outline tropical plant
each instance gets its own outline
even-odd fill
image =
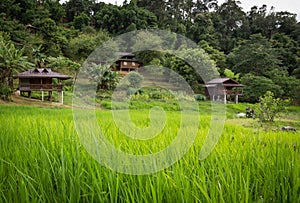
[[[91,64],[91,65],[87,67],[86,71],[90,80],[93,82],[97,83],[97,90],[99,91],[100,89],[113,90],[116,86],[118,83],[119,79],[118,74],[119,76],[118,72],[113,71],[108,67],[103,65]]]
[[[44,68],[46,63],[46,59],[47,57],[43,52],[43,45],[39,45],[38,47],[34,48],[33,49],[33,53],[32,53],[34,60],[34,64],[35,62],[36,67],[40,68]]]
[[[9,36],[4,33],[0,33],[0,81],[3,86],[7,86],[12,89],[13,89],[13,74],[15,74],[28,68],[33,66],[33,64],[27,61],[27,57],[23,55],[23,48],[21,49],[17,49],[12,41],[10,41]]]

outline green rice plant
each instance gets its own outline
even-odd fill
[[[300,202],[300,137],[298,132],[267,131],[249,126],[244,127],[239,123],[227,121],[217,146],[205,160],[201,161],[199,155],[210,126],[210,103],[203,103],[200,107],[200,118],[192,113],[190,119],[200,119],[200,124],[197,136],[193,145],[183,157],[168,168],[150,175],[133,175],[121,174],[107,168],[97,162],[85,149],[75,129],[72,114],[72,109],[29,106],[5,105],[0,105],[0,202],[7,202]],[[169,145],[174,139],[180,125],[181,112],[166,111],[167,119],[165,128],[153,139],[141,142],[129,138],[119,130],[109,110],[96,110],[97,121],[105,133],[106,138],[117,148],[126,152],[136,154],[144,154],[156,152]],[[140,110],[130,109],[132,121],[136,126],[145,127],[149,125],[149,109]],[[184,129],[187,137],[192,131],[191,126],[187,125]],[[299,113],[298,108],[293,108],[294,116]]]

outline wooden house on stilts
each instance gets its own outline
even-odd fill
[[[58,94],[58,99],[60,103],[63,103],[63,86],[61,82],[62,80],[66,80],[71,78],[70,76],[55,72],[50,69],[46,68],[34,68],[36,69],[31,69],[27,71],[14,75],[14,79],[19,79],[19,84],[18,88],[20,92],[20,94],[25,94],[23,93],[27,92],[29,97],[31,96],[31,92],[34,91],[40,91],[42,94],[42,101],[44,101],[45,92],[48,92],[48,97],[51,102],[52,100],[52,92],[57,90]],[[53,79],[57,79],[57,80],[56,84],[54,84]]]
[[[225,103],[226,104],[228,100],[229,99],[233,97],[236,104],[237,103],[238,103],[239,96],[243,95],[243,87],[245,86],[232,79],[228,78],[216,78],[204,84],[206,92],[205,93],[207,98],[213,101],[221,101]]]
[[[138,71],[139,68],[142,67],[142,63],[135,59],[135,55],[133,53],[125,52],[119,52],[118,54],[120,58],[116,61],[115,66],[116,67],[111,67],[112,70],[118,72],[122,75],[125,75],[131,72],[132,71]]]

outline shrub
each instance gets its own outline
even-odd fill
[[[143,76],[136,72],[130,72],[128,75],[128,81],[130,85],[130,87],[138,89],[140,88],[143,80]]]
[[[11,89],[7,86],[0,85],[0,98],[6,101],[9,101],[10,100],[10,96],[12,93]]]
[[[289,102],[289,100],[283,100],[279,98],[275,98],[273,93],[269,91],[267,91],[263,97],[260,97],[260,102],[256,105],[256,109],[257,115],[261,123],[262,122],[273,122],[275,118],[280,116],[279,114],[285,110],[285,108]]]
[[[177,91],[179,92],[174,92],[172,93],[176,95],[175,96],[178,100],[191,101],[195,101],[195,98],[191,96],[187,93],[182,91]]]
[[[166,89],[159,87],[145,87],[140,90],[140,94],[144,94],[148,95],[148,98],[152,100],[173,100],[175,98],[172,92]]]
[[[195,94],[194,97],[196,101],[206,101],[206,96],[202,94]]]
[[[112,91],[100,89],[101,90],[98,90],[96,97],[97,98],[101,100],[106,99],[110,99],[112,95],[113,92]]]
[[[149,96],[146,94],[136,94],[134,96],[133,94],[130,98],[131,100],[135,100],[138,101],[138,100],[147,101],[149,100]]]
[[[134,87],[129,87],[127,90],[127,94],[128,96],[133,95],[137,92],[137,89],[133,88]]]

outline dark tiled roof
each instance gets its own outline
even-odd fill
[[[232,79],[228,78],[216,78],[212,80],[206,83],[209,84],[218,84],[223,83],[230,80],[234,81]]]
[[[127,56],[134,57],[135,55],[133,53],[129,52],[120,52],[117,54],[121,57]]]
[[[14,75],[14,78],[56,78],[64,80],[72,78],[70,76],[55,72],[50,69],[46,68],[36,68],[34,69],[30,69],[27,71],[20,73],[16,75]]]
[[[224,86],[232,86],[237,87],[241,87],[245,86],[241,84],[234,80],[230,78],[217,78],[215,79],[214,79],[206,83],[206,86],[210,85],[214,85],[221,84]]]
[[[138,60],[134,59],[120,58],[122,59],[117,60],[122,62],[124,61],[125,62],[135,62],[140,63]]]

